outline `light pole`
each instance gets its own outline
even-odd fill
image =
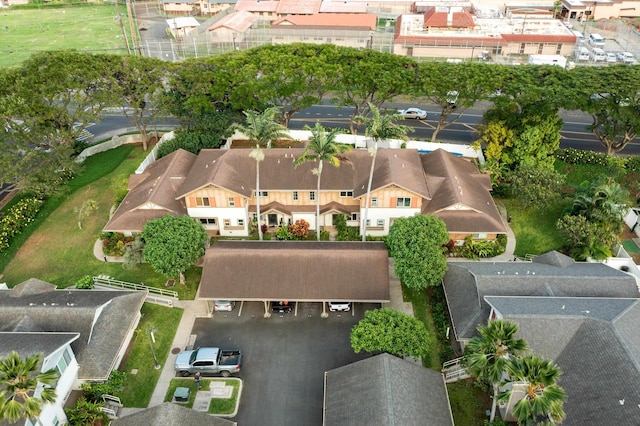
[[[157,332],[157,328],[155,326],[150,329],[148,325],[147,324],[146,331],[147,337],[149,342],[150,348],[154,361],[155,365],[154,366],[155,370],[160,369],[161,365],[158,363],[153,344],[154,341],[155,343],[155,337],[154,333]]]
[[[232,40],[233,50],[235,51],[237,49],[236,46],[236,37],[235,32],[232,36]]]

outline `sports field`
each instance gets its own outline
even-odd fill
[[[18,65],[33,53],[46,50],[74,49],[80,51],[114,53],[126,53],[126,47],[115,4],[111,3],[93,3],[89,4],[65,5],[44,5],[40,8],[0,9],[0,68]],[[124,27],[128,35],[128,20],[126,16],[126,7],[121,3],[118,8],[123,20]]]

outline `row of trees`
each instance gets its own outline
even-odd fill
[[[303,108],[329,100],[342,107],[353,107],[350,129],[355,133],[364,122],[357,117],[370,117],[375,109],[401,95],[412,97],[417,103],[430,102],[440,106],[441,113],[432,137],[437,140],[439,131],[459,119],[464,111],[480,100],[492,101],[495,106],[487,116],[487,129],[493,129],[485,143],[504,146],[513,158],[542,157],[553,150],[560,124],[558,108],[577,109],[588,112],[593,118],[592,131],[610,153],[619,152],[636,136],[640,123],[639,67],[620,65],[603,68],[581,67],[569,71],[553,66],[529,66],[513,67],[482,63],[417,63],[410,58],[367,50],[359,50],[331,45],[290,44],[257,48],[177,63],[168,63],[151,58],[85,54],[74,52],[46,52],[35,54],[17,68],[0,70],[0,120],[7,132],[0,132],[4,148],[0,158],[0,180],[45,193],[56,187],[61,171],[74,172],[76,165],[70,158],[84,129],[97,120],[107,107],[120,107],[138,129],[146,145],[148,132],[160,113],[174,115],[188,133],[193,147],[215,147],[231,122],[239,121],[241,111],[259,111],[278,106],[278,119],[284,127]],[[455,107],[450,101],[452,91],[458,92]]]

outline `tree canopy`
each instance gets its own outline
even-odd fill
[[[410,356],[417,358],[425,358],[429,352],[430,337],[423,323],[415,317],[390,308],[381,309],[366,311],[364,318],[357,323],[352,329],[350,336],[352,347],[357,354],[362,351],[369,352],[383,352],[402,357]]]
[[[434,215],[417,215],[412,217],[404,217],[396,219],[391,227],[386,241],[390,254],[394,259],[395,271],[405,286],[418,290],[431,286],[439,286],[447,268],[443,245],[449,241],[449,235],[443,221]]]
[[[180,282],[184,284],[184,272],[203,256],[205,252],[205,244],[208,237],[203,227],[192,218],[188,216],[166,216],[161,218],[148,221],[143,228],[142,235],[145,242],[143,255],[145,261],[149,263],[154,270],[168,277],[180,276]]]

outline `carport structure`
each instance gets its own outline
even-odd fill
[[[212,311],[214,300],[259,301],[264,303],[266,317],[270,316],[269,301],[312,302],[321,302],[323,307],[322,317],[327,317],[326,305],[328,301],[344,301],[370,303],[384,303],[390,301],[389,284],[388,251],[383,242],[322,242],[300,241],[219,241],[207,250],[197,298],[207,300]]]

